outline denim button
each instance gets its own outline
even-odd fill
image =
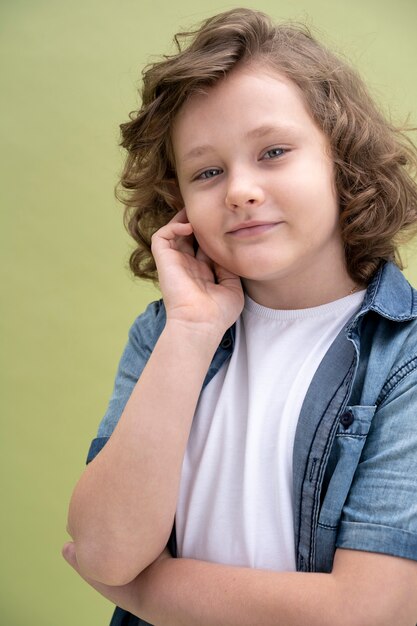
[[[340,421],[343,427],[346,429],[350,427],[354,420],[354,416],[351,410],[349,410],[342,414],[341,418],[340,416]]]
[[[230,347],[232,344],[232,340],[228,337],[221,342],[221,347],[226,349]]]

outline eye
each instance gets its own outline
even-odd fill
[[[204,171],[197,175],[194,180],[206,180],[214,177],[221,173],[221,170],[217,168],[211,168],[209,169]]]
[[[280,157],[287,152],[284,148],[276,147],[275,147],[268,150],[268,151],[264,153],[263,158],[268,159],[274,159]]]

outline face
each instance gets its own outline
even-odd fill
[[[241,277],[248,290],[263,285],[269,289],[297,280],[299,285],[311,286],[311,280],[323,280],[331,274],[344,273],[338,279],[348,280],[344,261],[343,248],[338,225],[338,202],[335,191],[333,167],[327,138],[315,124],[304,103],[297,86],[283,76],[261,67],[245,67],[236,69],[204,94],[192,95],[179,112],[174,123],[172,137],[179,186],[189,220],[193,226],[199,244],[209,257]]]

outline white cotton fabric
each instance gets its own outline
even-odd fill
[[[195,414],[183,463],[176,517],[176,531],[179,556],[233,565],[290,572],[296,570],[293,530],[292,462],[294,437],[301,407],[312,379],[324,355],[339,332],[361,304],[365,294],[364,290],[327,304],[301,310],[274,310],[259,305],[246,296],[244,309],[236,325],[236,341],[232,357],[213,378],[202,393]]]

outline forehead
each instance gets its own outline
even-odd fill
[[[182,159],[200,145],[208,144],[228,138],[253,137],[265,135],[265,129],[291,129],[293,133],[320,132],[312,118],[305,103],[303,96],[298,86],[282,74],[266,67],[252,65],[237,68],[204,92],[191,95],[175,117],[172,129],[172,141],[176,159]]]

